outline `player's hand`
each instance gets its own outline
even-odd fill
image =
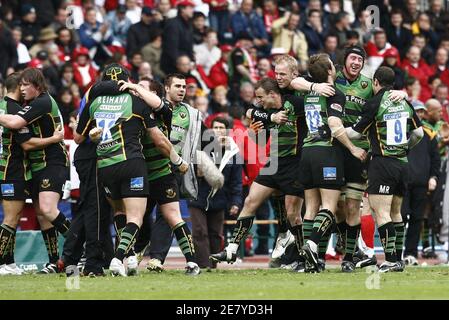
[[[119,89],[120,91],[124,91],[128,89],[132,90],[136,90],[136,89],[138,85],[133,83],[124,81],[125,80],[120,80],[119,82],[118,80]]]
[[[396,102],[398,102],[402,100],[407,99],[408,95],[405,91],[397,90],[391,90],[388,97],[391,101]]]
[[[431,192],[435,190],[437,186],[437,180],[435,178],[431,177],[428,182],[428,191]]]
[[[180,173],[183,175],[187,172],[189,168],[189,164],[183,159],[181,164],[178,166],[177,167]]]
[[[237,215],[239,211],[239,207],[235,205],[234,205],[230,208],[229,213],[231,216],[235,216]]]
[[[258,132],[264,128],[263,122],[261,121],[255,121],[257,122],[252,121],[250,125],[249,129],[253,131],[257,134]]]
[[[89,131],[89,135],[90,139],[94,142],[98,142],[100,140],[103,130],[102,128],[94,127]]]
[[[357,158],[363,162],[365,161],[367,157],[367,153],[364,149],[357,147],[354,146],[353,150],[352,148],[351,151],[352,155]]]
[[[287,111],[283,110],[281,111],[280,111],[271,115],[271,121],[277,124],[285,124],[287,121],[288,120]]]
[[[64,137],[64,132],[61,125],[58,125],[53,134],[53,136],[55,140],[55,142],[59,142],[63,141]]]
[[[323,96],[328,97],[332,96],[335,94],[335,90],[333,86],[329,83],[315,83],[313,86],[313,90]]]

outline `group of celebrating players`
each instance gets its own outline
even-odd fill
[[[403,271],[402,253],[404,230],[400,209],[407,179],[407,153],[423,136],[421,124],[404,92],[392,90],[395,78],[394,70],[381,66],[370,79],[361,74],[366,55],[362,48],[355,46],[346,50],[343,67],[338,72],[327,54],[318,54],[309,58],[309,79],[299,77],[297,61],[289,55],[278,56],[274,61],[276,80],[264,77],[255,86],[256,106],[247,110],[246,116],[252,120],[251,128],[256,131],[277,132],[272,136],[268,167],[275,162],[278,169],[275,174],[267,174],[263,168],[251,187],[229,242],[223,251],[209,256],[213,262],[235,262],[240,243],[251,229],[257,208],[272,194],[283,194],[285,198],[285,211],[289,229],[294,236],[298,255],[295,272],[320,272],[325,268],[324,255],[331,233],[336,231],[343,240],[345,253],[341,267],[343,272],[353,272],[356,267],[376,263],[371,256],[361,263],[354,258],[360,231],[361,204],[366,193],[364,209],[372,208],[385,255],[385,261],[379,268],[380,272]],[[200,269],[195,262],[195,250],[189,228],[180,216],[178,176],[195,169],[183,155],[181,145],[186,139],[189,118],[187,109],[181,120],[187,123],[172,133],[174,117],[184,105],[179,90],[185,90],[185,79],[179,75],[169,75],[165,81],[165,89],[174,93],[163,96],[155,81],[143,80],[136,84],[129,82],[128,72],[120,65],[114,64],[106,67],[99,82],[92,86],[85,96],[74,138],[78,144],[95,143],[97,175],[116,216],[126,217],[119,228],[115,253],[109,267],[112,274],[124,276],[137,273],[138,261],[132,252],[137,239],[144,236],[144,216],[157,204],[176,237],[187,262],[186,274],[199,275]],[[68,157],[63,141],[62,122],[56,102],[47,92],[43,75],[38,69],[28,68],[22,72],[10,75],[6,81],[7,96],[0,104],[2,135],[0,166],[1,194],[5,217],[0,229],[0,274],[21,274],[14,262],[15,230],[26,199],[32,197],[52,265],[58,260],[56,235],[67,233],[71,224],[57,208],[68,173]]]

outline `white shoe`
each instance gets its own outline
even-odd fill
[[[129,256],[127,259],[127,275],[130,276],[137,275],[138,271],[138,264],[139,264],[137,256],[133,255],[134,256]]]
[[[148,261],[146,268],[150,271],[161,272],[164,270],[161,260],[153,258]]]
[[[6,265],[6,264],[2,266],[2,269],[1,274],[4,275],[21,275],[25,272],[23,270],[18,267],[16,267],[18,266],[14,263]]]
[[[409,255],[404,258],[404,260],[405,264],[411,266],[415,266],[419,265],[418,260],[416,259],[417,258],[411,255]]]
[[[113,276],[115,276],[119,275],[125,277],[127,276],[125,268],[122,261],[121,261],[117,258],[113,258],[111,261],[109,268]]]
[[[201,270],[198,265],[194,262],[188,262],[186,268],[185,274],[191,276],[196,276],[200,274],[201,272]]]
[[[271,258],[273,259],[277,259],[281,257],[285,252],[286,248],[291,244],[294,243],[295,239],[292,233],[289,230],[285,233],[280,233],[277,238],[275,247],[272,252]]]
[[[0,276],[5,275],[7,275],[6,271],[4,270],[5,264],[1,265],[0,266]]]

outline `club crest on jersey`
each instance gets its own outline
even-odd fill
[[[185,119],[187,116],[187,114],[183,112],[179,112],[181,113],[179,114],[182,119]]]
[[[49,179],[43,179],[41,183],[41,188],[46,189],[50,187],[51,185]]]
[[[176,192],[172,189],[174,188],[168,188],[170,189],[166,189],[166,197],[170,199],[172,199],[176,196]]]
[[[368,86],[368,82],[366,81],[361,81],[361,85],[362,89],[366,89]]]

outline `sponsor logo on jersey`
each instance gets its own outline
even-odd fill
[[[19,128],[18,133],[22,134],[27,133],[31,132],[30,131],[28,127],[24,127],[20,129]]]
[[[143,190],[144,185],[144,181],[143,177],[137,177],[135,178],[131,178],[130,181],[130,189],[134,191],[139,190]]]
[[[337,172],[336,167],[323,167],[323,176],[324,180],[336,180],[337,176]]]
[[[1,184],[1,190],[2,196],[14,196],[14,185],[12,184]]]
[[[26,106],[22,108],[23,109],[18,112],[19,115],[23,115],[25,114],[30,110],[31,110],[32,107],[30,106]]]
[[[343,112],[343,109],[341,105],[336,103],[334,103],[330,105],[330,108],[335,110],[339,112]]]

